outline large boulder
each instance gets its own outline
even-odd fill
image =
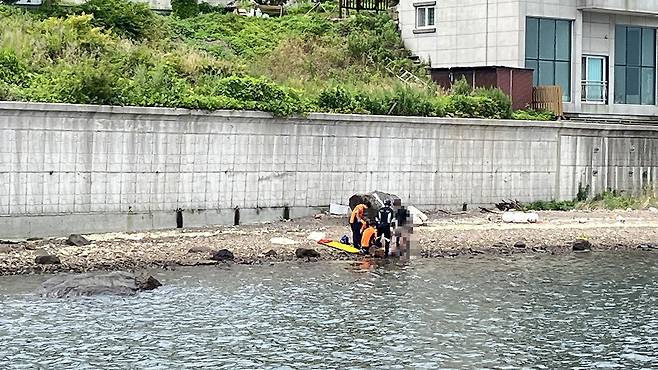
[[[211,257],[212,260],[219,261],[233,261],[234,259],[234,254],[230,251],[226,249],[222,249],[213,253]]]
[[[71,234],[67,239],[66,244],[67,244],[71,246],[79,246],[77,247],[85,246],[91,244],[91,242],[83,236],[79,234]]]
[[[43,254],[45,255],[39,255],[35,257],[35,263],[37,264],[46,265],[50,264],[57,265],[61,264],[61,260],[55,255]]]
[[[36,292],[39,296],[53,298],[65,298],[83,296],[90,296],[107,294],[112,295],[128,296],[133,295],[140,291],[151,290],[161,286],[160,282],[151,276],[139,276],[126,272],[118,272],[85,274],[64,275],[56,276],[44,282]]]
[[[379,209],[383,207],[383,203],[386,199],[390,199],[392,203],[396,200],[400,200],[400,198],[396,195],[383,192],[379,191],[373,191],[373,192],[362,194],[356,194],[350,197],[349,201],[349,205],[350,209],[354,209],[356,205],[364,203],[369,202],[371,206],[366,212],[365,215],[369,219],[373,221]]]
[[[295,254],[297,258],[316,258],[320,257],[320,253],[317,251],[313,249],[309,248],[300,248],[296,249]]]

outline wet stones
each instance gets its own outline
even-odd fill
[[[54,255],[44,254],[46,255],[39,255],[35,257],[35,262],[36,264],[45,265],[57,265],[61,264],[60,258]]]
[[[266,257],[270,257],[273,258],[277,257],[277,252],[275,250],[271,249],[264,253],[265,258]]]
[[[192,246],[188,251],[188,253],[213,253],[213,251],[210,247],[204,246]]]
[[[148,290],[152,290],[162,285],[159,281],[151,276],[136,276],[128,272],[117,271],[109,273],[81,274],[67,275],[58,275],[44,282],[40,288],[35,293],[43,297],[60,298],[101,295],[105,294],[125,296],[133,295],[140,291]]]
[[[226,249],[222,249],[212,253],[211,259],[217,261],[233,261],[235,257],[234,258],[234,254],[230,251]]]
[[[587,240],[581,239],[577,239],[579,240],[574,241],[572,245],[572,250],[575,252],[579,252],[590,251],[592,246],[590,242]]]
[[[521,249],[525,249],[526,247],[526,243],[522,241],[518,241],[514,244],[514,248]]]
[[[307,248],[297,248],[295,252],[295,256],[298,258],[315,258],[320,257],[320,253],[313,249]]]
[[[79,246],[77,247],[85,246],[91,244],[91,242],[80,234],[72,234],[66,239],[66,244],[72,246]]]

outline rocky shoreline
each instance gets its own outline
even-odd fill
[[[67,238],[37,239],[18,241],[0,241],[0,275],[9,275],[64,272],[81,272],[123,270],[134,271],[153,268],[173,269],[179,266],[216,265],[233,263],[250,265],[300,261],[357,260],[364,257],[351,255],[319,245],[308,238],[311,233],[321,233],[336,240],[349,232],[345,218],[319,215],[312,218],[293,221],[231,227],[167,230],[139,233],[116,233],[85,235],[90,244],[71,245]],[[452,258],[491,255],[538,254],[562,254],[581,249],[622,251],[637,250],[658,252],[658,214],[647,211],[601,211],[541,212],[538,224],[503,224],[500,214],[482,213],[450,213],[443,211],[431,214],[427,225],[415,227],[412,256],[416,258]],[[300,252],[299,249],[310,249],[316,252]]]

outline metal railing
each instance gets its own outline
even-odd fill
[[[585,102],[594,103],[600,103],[604,104],[607,103],[608,97],[608,92],[607,81],[598,81],[582,80],[581,83],[581,101]]]

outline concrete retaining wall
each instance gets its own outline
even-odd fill
[[[292,217],[307,215],[330,203],[345,203],[351,194],[375,189],[395,193],[411,204],[426,208],[489,204],[508,197],[524,201],[543,199],[569,199],[575,196],[579,183],[591,185],[593,193],[609,187],[637,192],[655,181],[658,165],[658,127],[427,118],[314,114],[307,118],[278,119],[262,112],[203,112],[178,109],[109,107],[0,102],[0,237],[61,235],[65,233],[176,227],[176,209],[183,209],[184,226],[234,223],[236,206],[240,208],[240,222],[256,222],[280,218],[286,206]]]

